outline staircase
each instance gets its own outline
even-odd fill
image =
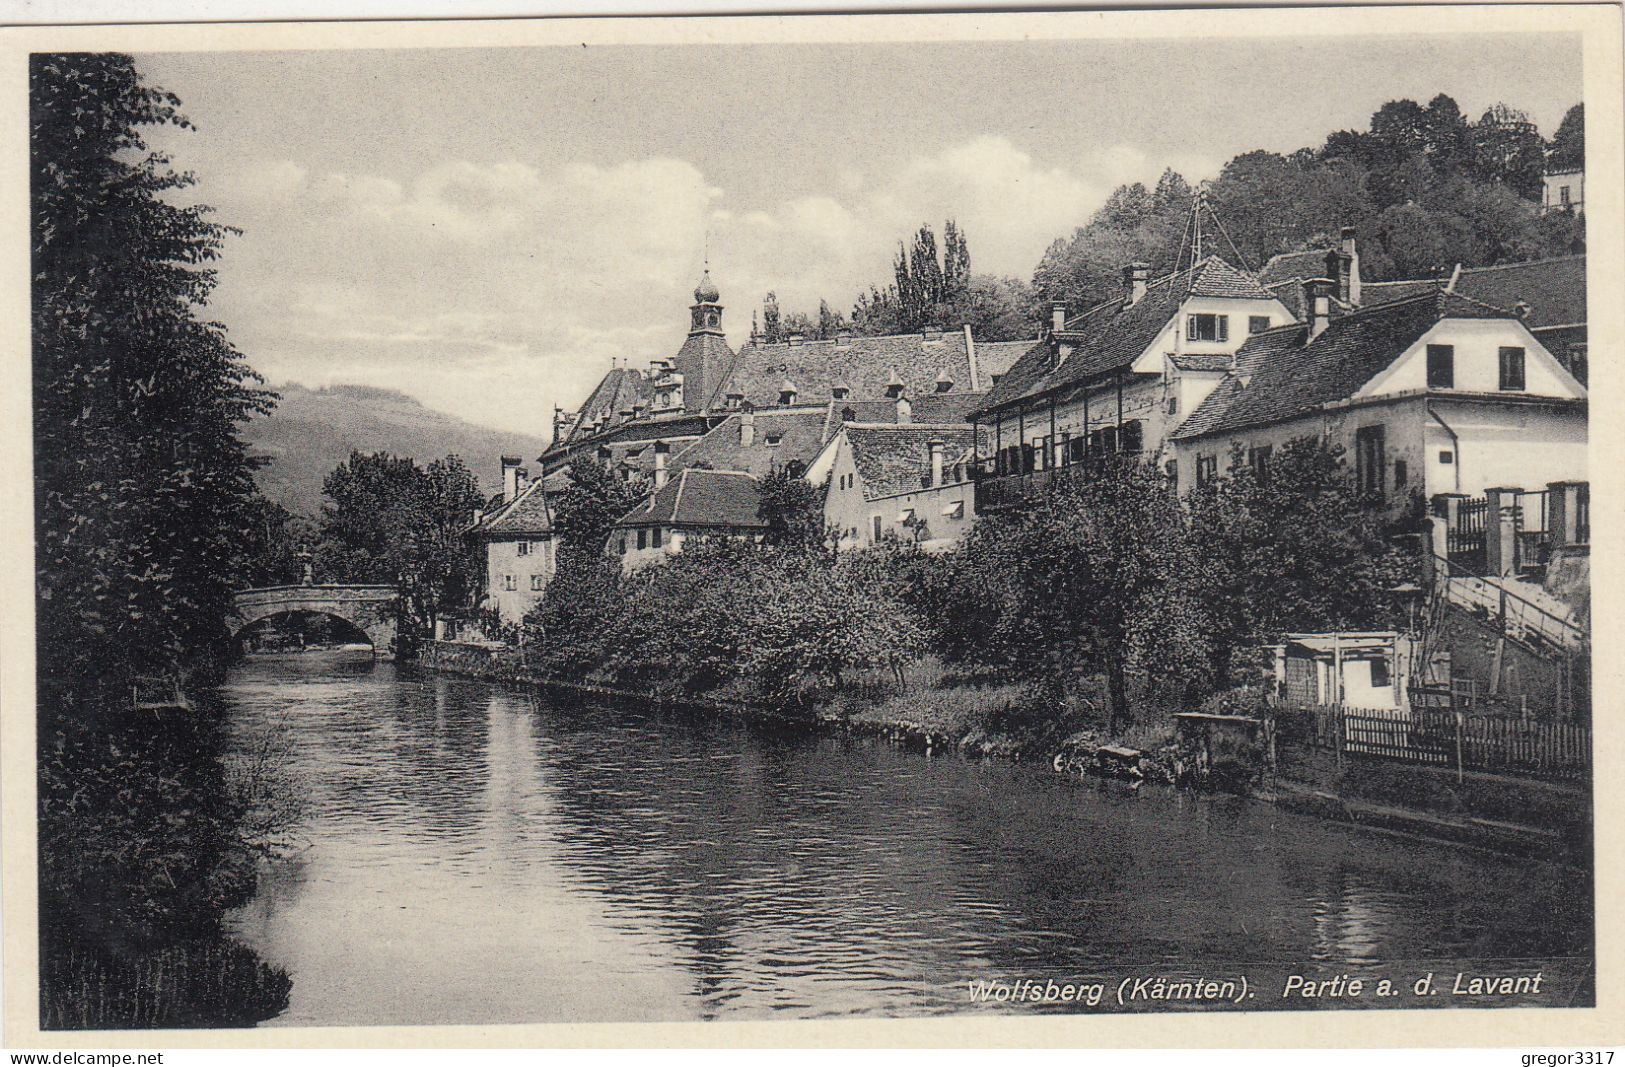
[[[1563,653],[1579,653],[1589,650],[1590,638],[1588,628],[1574,619],[1568,605],[1536,584],[1510,577],[1494,578],[1453,574],[1443,581],[1443,601],[1498,626],[1510,637],[1536,650]]]

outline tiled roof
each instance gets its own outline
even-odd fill
[[[776,467],[781,468],[794,461],[809,465],[824,443],[839,427],[839,417],[826,405],[820,407],[758,411],[753,414],[754,431],[752,444],[740,444],[742,418],[740,414],[731,415],[704,436],[670,458],[667,468],[672,471],[702,467],[717,470],[744,471],[761,478]],[[777,444],[768,443],[776,437]]]
[[[542,479],[532,482],[511,501],[503,504],[485,516],[467,531],[472,536],[494,540],[542,535],[552,532],[551,508],[546,493],[546,484]]]
[[[977,388],[983,391],[990,389],[994,376],[1001,377],[1025,354],[1041,342],[1035,339],[1016,341],[994,342],[975,342],[975,350],[980,376]]]
[[[589,425],[601,419],[603,428],[625,420],[621,413],[635,408],[639,403],[648,401],[653,394],[651,383],[638,371],[630,368],[614,368],[608,372],[578,410],[574,424],[566,438],[566,442],[579,440],[589,436]]]
[[[833,397],[833,386],[845,386],[854,400],[886,398],[887,384],[896,378],[909,398],[935,394],[939,377],[945,373],[954,382],[954,391],[973,391],[964,333],[946,330],[939,340],[927,341],[921,333],[877,337],[853,336],[845,346],[834,340],[810,340],[797,343],[749,343],[740,350],[725,381],[718,384],[708,400],[713,408],[720,407],[729,395],[738,395],[760,408],[779,405],[781,388],[787,378],[795,385],[799,403],[823,403]]]
[[[1036,345],[1007,372],[979,410],[985,413],[1021,399],[1129,367],[1169,322],[1187,296],[1269,299],[1274,295],[1252,278],[1216,256],[1205,259],[1189,269],[1149,282],[1145,296],[1127,308],[1120,297],[1101,304],[1067,321],[1059,338],[1074,348],[1066,360],[1052,370],[1049,345]]]
[[[975,445],[970,427],[959,428],[901,425],[871,425],[853,424],[846,427],[845,432],[862,485],[864,497],[869,500],[922,489],[928,485],[931,468],[929,444],[935,439],[944,442],[944,466],[950,468],[962,461]]]
[[[1288,310],[1294,318],[1301,321],[1308,317],[1308,299],[1301,280],[1289,279],[1273,283],[1267,287],[1270,291]]]
[[[908,398],[912,421],[924,423],[969,423],[971,412],[981,405],[988,393],[984,392],[938,393]],[[844,419],[845,412],[852,411],[852,421],[874,423],[896,422],[896,400],[843,400],[832,402],[838,417]]]
[[[1488,267],[1462,269],[1453,287],[1454,292],[1496,307],[1513,310],[1521,300],[1532,306],[1527,323],[1532,329],[1587,322],[1586,255],[1572,256]]]
[[[1445,282],[1435,279],[1416,279],[1379,282],[1362,281],[1361,290],[1361,307],[1372,307],[1420,295],[1441,288]]]
[[[672,361],[676,371],[683,375],[683,394],[684,408],[691,412],[705,410],[713,398],[717,385],[727,374],[734,362],[735,354],[722,337],[711,333],[697,332],[688,335]]]
[[[1332,251],[1324,248],[1279,254],[1271,258],[1259,273],[1258,282],[1269,289],[1284,281],[1300,281],[1328,277],[1328,256]]]
[[[1352,395],[1443,317],[1489,318],[1508,317],[1505,313],[1440,293],[1390,303],[1333,319],[1321,335],[1304,346],[1298,342],[1304,327],[1285,327],[1252,336],[1237,353],[1237,371],[1228,382],[1240,387],[1219,388],[1170,436],[1180,439],[1277,422]]]
[[[1230,369],[1232,361],[1230,356],[1220,353],[1176,353],[1171,358],[1172,363],[1179,369],[1189,371],[1226,371]]]
[[[759,516],[760,493],[758,480],[746,472],[694,468],[678,472],[646,502],[629,512],[618,521],[620,526],[661,525],[742,528],[759,528],[767,525]]]

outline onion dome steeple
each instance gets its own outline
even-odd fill
[[[691,335],[702,333],[722,335],[721,318],[723,307],[720,303],[720,292],[706,269],[694,291],[695,304],[691,306]]]

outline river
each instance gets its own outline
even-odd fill
[[[1580,971],[1591,950],[1592,907],[1588,879],[1574,871],[1295,816],[1258,801],[1098,784],[1034,767],[909,754],[878,743],[830,737],[788,737],[636,707],[585,707],[525,691],[331,655],[255,660],[236,668],[222,692],[234,731],[245,743],[271,729],[291,742],[291,774],[309,799],[298,852],[270,868],[254,901],[231,916],[235,932],[294,979],[289,1011],[268,1025],[546,1022],[891,1016],[1055,1008],[1054,1004],[968,1004],[969,981],[1249,975],[1263,1006],[1280,1006],[1280,974],[1417,973],[1470,960],[1568,956]]]

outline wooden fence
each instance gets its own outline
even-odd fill
[[[1459,711],[1414,707],[1407,709],[1372,709],[1322,706],[1311,709],[1314,721],[1308,737],[1313,745],[1336,752],[1339,757],[1378,758],[1457,769],[1571,780],[1588,780],[1592,774],[1591,731],[1584,726],[1497,715],[1474,715]]]

